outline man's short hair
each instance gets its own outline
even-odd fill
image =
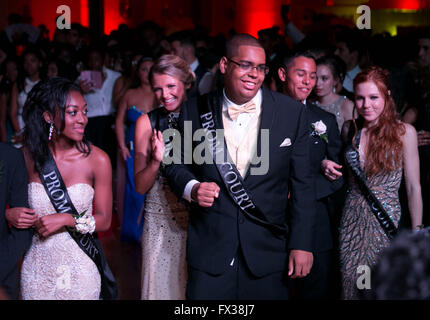
[[[179,42],[181,46],[191,46],[195,49],[195,39],[192,31],[190,30],[182,30],[184,31],[179,31],[172,34],[168,37],[169,42],[177,41]]]
[[[226,46],[226,56],[229,58],[236,56],[238,51],[238,48],[245,45],[258,47],[264,49],[259,40],[252,36],[251,35],[242,33],[243,34],[237,34],[227,41]]]
[[[294,60],[295,59],[299,57],[303,57],[311,59],[316,63],[316,60],[314,56],[311,51],[307,50],[305,51],[294,51],[287,55],[283,58],[283,64],[284,68],[288,70]]]

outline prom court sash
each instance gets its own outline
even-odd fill
[[[113,275],[106,261],[100,241],[91,234],[90,233],[82,234],[78,232],[74,228],[66,227],[66,228],[70,235],[78,245],[91,259],[96,265],[101,277],[101,289],[100,298],[104,300],[113,300],[117,298],[118,292],[117,286]],[[43,167],[39,173],[40,178],[48,196],[57,213],[68,213],[74,215],[79,215],[69,196],[64,182],[53,158],[51,152],[49,152],[48,158]]]
[[[209,95],[198,96],[198,105],[199,115],[202,127],[205,129],[207,140],[212,142],[212,146],[213,160],[228,192],[230,196],[248,218],[255,222],[268,228],[276,235],[286,236],[287,232],[287,227],[269,222],[265,216],[252,199],[251,195],[244,186],[244,182],[235,165],[231,163],[227,160],[223,159],[222,163],[218,163],[216,155],[218,153],[224,154],[224,150],[228,150],[224,139],[224,144],[217,144],[217,136],[216,131],[217,125],[213,110],[215,110],[214,106],[219,105],[218,95],[213,93],[212,97]]]
[[[347,161],[353,172],[357,178],[361,191],[369,205],[371,210],[375,216],[385,233],[389,239],[393,239],[396,235],[398,231],[390,217],[383,207],[383,206],[368,186],[366,177],[360,166],[359,155],[356,149],[355,150],[351,143],[346,149],[345,156]],[[360,141],[361,128],[357,133],[354,143],[357,149],[358,148]]]

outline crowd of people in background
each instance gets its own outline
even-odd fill
[[[215,35],[201,27],[168,34],[153,21],[145,21],[135,28],[124,25],[100,38],[94,38],[88,28],[76,23],[69,29],[56,29],[51,41],[41,25],[38,39],[25,32],[9,37],[5,31],[0,34],[0,141],[18,148],[32,140],[31,114],[24,107],[32,89],[45,80],[60,77],[68,79],[78,112],[85,112],[85,139],[97,148],[83,165],[97,176],[96,185],[85,176],[81,179],[69,175],[64,181],[85,181],[75,193],[83,193],[83,188],[90,188],[96,197],[95,217],[101,230],[108,226],[110,190],[104,190],[98,181],[110,181],[106,174],[109,168],[101,151],[105,152],[112,165],[114,209],[121,225],[121,240],[142,244],[142,299],[184,299],[187,276],[185,253],[188,218],[187,208],[178,200],[167,184],[166,169],[161,162],[164,144],[160,131],[176,126],[182,103],[229,86],[229,63],[246,72],[244,61],[236,61],[229,57],[226,45],[237,36],[236,31]],[[318,246],[313,257],[315,267],[308,277],[294,281],[292,297],[308,299],[339,298],[358,298],[355,291],[356,269],[359,264],[375,265],[380,251],[389,246],[389,241],[365,201],[357,196],[361,191],[356,177],[350,179],[342,150],[358,141],[361,166],[366,168],[371,188],[378,189],[380,199],[398,229],[418,229],[429,223],[430,193],[430,29],[420,29],[405,35],[376,34],[339,25],[331,26],[319,32],[303,35],[284,13],[282,30],[276,26],[258,31],[258,39],[265,53],[265,69],[251,65],[249,72],[265,72],[264,87],[290,97],[308,107],[311,112],[309,127],[323,119],[328,128],[327,148],[310,151],[315,178],[316,208],[325,215],[318,216],[316,230]],[[33,245],[23,264],[23,297],[38,296],[36,284],[32,283],[29,265],[34,263],[37,246]],[[364,108],[367,98],[377,110],[377,99],[390,106],[388,111],[380,111],[373,119]],[[39,188],[37,174],[29,168],[28,173],[34,190]],[[38,150],[24,152],[26,162],[33,162]],[[74,147],[68,144],[64,147],[61,139],[57,142],[61,151],[59,157]],[[52,108],[50,117],[43,125],[47,127],[58,116]],[[88,296],[98,297],[100,288],[95,284]],[[49,230],[49,234],[71,223],[65,218],[61,225]],[[382,289],[374,297],[394,297]],[[29,209],[28,200],[19,200],[15,204]],[[9,24],[19,23],[19,15],[11,15]],[[234,256],[232,263],[236,260],[244,264],[244,256]],[[379,277],[390,264],[377,268]],[[63,128],[64,114],[58,120],[58,129]],[[196,288],[188,288],[197,298],[201,297]],[[383,126],[370,128],[377,118]],[[201,276],[193,268],[192,281]],[[169,112],[168,117],[158,109],[161,105]],[[317,136],[313,135],[311,145],[320,143]],[[13,298],[18,297],[15,289],[7,292]],[[370,245],[363,244],[361,236],[369,240]],[[191,188],[189,201],[195,201]],[[83,154],[90,149],[83,143]],[[417,241],[410,237],[411,247]],[[393,248],[384,258],[395,253]],[[97,199],[97,193],[101,193],[103,200]]]

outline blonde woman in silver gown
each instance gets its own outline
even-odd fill
[[[163,157],[169,148],[169,141],[163,141],[162,132],[170,128],[175,129],[182,102],[186,97],[186,92],[192,85],[194,81],[194,76],[187,63],[177,56],[169,55],[164,55],[155,62],[150,72],[150,81],[160,107],[140,117],[136,123],[135,136],[135,182],[136,190],[140,193],[147,193],[145,205],[144,222],[142,237],[142,292],[141,299],[146,300],[180,300],[185,299],[185,291],[187,279],[186,252],[186,245],[188,218],[188,213],[185,207],[171,191],[163,174]]]

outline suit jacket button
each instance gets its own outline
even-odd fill
[[[240,216],[242,217],[239,217],[239,221],[238,219],[239,223],[239,224],[243,224],[245,221],[244,217]]]

